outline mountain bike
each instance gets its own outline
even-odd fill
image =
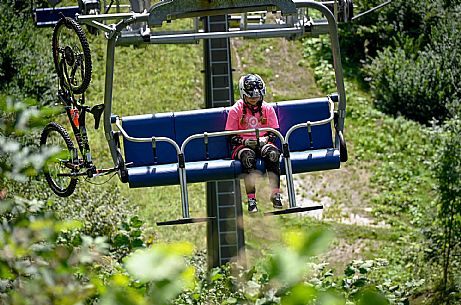
[[[58,147],[59,151],[45,166],[44,172],[45,178],[50,187],[55,194],[62,197],[69,197],[75,190],[79,177],[91,178],[117,172],[125,168],[124,162],[119,151],[118,167],[103,169],[97,169],[92,160],[86,125],[86,117],[88,113],[93,115],[95,122],[95,129],[99,128],[100,120],[104,110],[104,103],[90,107],[85,104],[85,93],[91,81],[92,65],[90,49],[84,32],[78,23],[72,18],[63,17],[56,25],[53,31],[52,44],[53,58],[59,82],[58,96],[59,102],[63,105],[72,129],[77,144],[76,148],[69,134],[65,128],[56,122],[52,122],[46,125],[41,135],[40,142],[41,146],[49,149]]]

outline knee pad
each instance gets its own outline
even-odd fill
[[[238,153],[237,158],[241,161],[244,168],[249,169],[255,169],[256,167],[256,153],[252,150],[248,148],[242,148]]]
[[[277,147],[276,147],[272,144],[265,144],[261,149],[261,155],[265,160],[269,160],[271,162],[278,162],[280,157],[280,153]]]

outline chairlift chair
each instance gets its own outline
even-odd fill
[[[241,164],[236,160],[230,160],[229,146],[225,137],[232,133],[263,132],[267,129],[232,132],[223,131],[228,109],[222,108],[122,117],[112,114],[112,94],[115,52],[116,45],[193,42],[202,39],[242,37],[258,38],[265,37],[302,37],[326,32],[330,35],[336,81],[337,94],[322,98],[280,102],[273,104],[279,117],[280,131],[272,130],[277,136],[283,155],[282,172],[286,174],[289,203],[289,209],[265,213],[269,215],[287,214],[323,208],[322,206],[308,207],[299,207],[296,203],[293,174],[303,172],[338,168],[348,158],[343,134],[346,104],[336,18],[331,9],[320,2],[293,0],[235,0],[231,2],[218,1],[166,0],[154,4],[148,11],[138,12],[76,16],[77,21],[105,32],[108,40],[107,49],[104,106],[104,130],[114,164],[122,181],[133,187],[145,187],[161,185],[179,184],[181,188],[182,218],[158,223],[164,225],[192,223],[214,220],[210,217],[200,218],[190,218],[187,183],[234,178],[238,178],[241,173]],[[267,25],[258,29],[256,23],[252,27],[223,32],[205,32],[197,30],[190,33],[149,31],[145,33],[126,31],[134,25],[145,23],[150,28],[160,28],[166,22],[177,19],[230,14],[244,14],[261,11],[279,12],[284,16],[297,16],[297,18],[287,18],[285,24]],[[304,8],[319,10],[326,20],[304,22],[308,18],[299,18],[299,12],[305,12]],[[119,135],[123,136],[124,152],[122,156]],[[264,165],[259,161],[258,166],[264,172]]]

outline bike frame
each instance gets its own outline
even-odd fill
[[[58,95],[63,104],[78,146],[78,148],[83,158],[83,162],[82,163],[74,151],[72,158],[72,164],[74,168],[79,171],[83,168],[87,169],[86,174],[90,177],[97,173],[96,167],[93,163],[88,139],[86,125],[86,114],[88,111],[88,106],[84,106],[77,102],[73,96],[67,92],[59,90]],[[84,95],[82,95],[81,101],[84,102]]]

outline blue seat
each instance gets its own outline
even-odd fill
[[[79,6],[71,6],[69,7],[47,8],[38,8],[34,10],[34,14],[35,24],[38,27],[53,27],[61,18],[61,13],[66,17],[75,18],[76,14],[80,13]]]
[[[181,146],[187,137],[196,134],[224,131],[229,108],[213,108],[208,109],[124,117],[122,121],[122,126],[131,137],[147,138],[152,137],[169,137]],[[128,168],[128,180],[131,188],[179,184],[177,153],[171,144],[164,142],[158,142],[154,152],[151,143],[137,143],[124,139],[125,162],[130,164]],[[204,139],[195,139],[189,142],[184,151],[186,174],[188,183],[222,180],[239,178],[242,173],[242,167],[239,161],[230,159],[231,152],[229,143],[225,136],[208,138],[208,145],[205,145]],[[334,149],[331,123],[312,127],[311,139],[306,128],[301,128],[293,132],[289,139],[290,155],[293,173],[335,169],[340,167],[339,149]],[[325,119],[330,116],[328,99],[324,98],[280,102],[272,104],[278,117],[280,126],[280,132],[285,136],[290,127],[296,124]],[[265,173],[265,166],[263,160],[257,160],[257,169]],[[283,158],[281,158],[281,171],[285,175],[285,168]]]

